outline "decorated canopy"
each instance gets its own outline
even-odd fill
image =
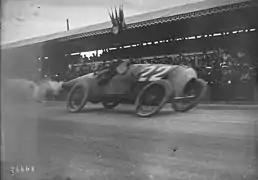
[[[42,45],[48,45],[57,44],[62,46],[63,50],[65,46],[67,51],[74,52],[82,50],[92,50],[110,47],[116,45],[128,44],[134,42],[144,41],[174,36],[183,36],[200,33],[212,32],[218,30],[226,30],[243,27],[256,26],[257,8],[258,3],[254,0],[208,0],[189,4],[181,6],[174,7],[125,18],[126,30],[124,33],[114,38],[113,27],[111,21],[97,24],[72,30],[48,35],[24,40],[12,43],[2,45],[0,49],[11,49],[25,46],[40,45],[39,48],[42,48]]]

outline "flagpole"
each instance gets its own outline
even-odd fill
[[[69,19],[67,17],[66,22],[67,31],[69,31],[70,27],[69,29]]]

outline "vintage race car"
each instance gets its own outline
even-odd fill
[[[67,99],[67,109],[71,112],[78,112],[83,109],[87,102],[96,103],[102,103],[105,108],[110,109],[114,108],[119,104],[135,104],[136,108],[136,114],[141,117],[147,117],[159,112],[162,107],[167,103],[171,103],[172,108],[176,111],[181,112],[185,112],[196,106],[206,93],[207,87],[206,82],[198,78],[196,71],[192,68],[186,66],[176,65],[154,64],[136,64],[126,65],[126,63],[122,63],[117,68],[117,73],[106,84],[99,84],[101,75],[105,74],[105,70],[97,73],[90,73],[62,84],[62,89],[69,91]]]

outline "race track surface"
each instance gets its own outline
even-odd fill
[[[62,179],[69,178],[75,180],[137,180],[146,180],[150,179],[161,180],[253,180],[258,179],[257,173],[258,129],[258,108],[231,108],[218,108],[201,106],[186,113],[175,113],[168,106],[157,115],[151,118],[139,118],[135,116],[133,106],[120,105],[113,110],[105,110],[99,105],[89,105],[82,113],[72,114],[67,113],[64,103],[47,103],[43,105],[34,105],[28,109],[34,108],[38,110],[32,120],[24,126],[23,133],[33,132],[28,136],[32,136],[30,141],[20,140],[20,146],[26,146],[24,143],[35,142],[34,147],[30,147],[31,153],[37,159],[36,172],[41,179],[50,179],[54,177]],[[16,108],[16,113],[26,111],[26,106]],[[33,127],[38,127],[33,131]],[[18,136],[23,136],[21,132]]]

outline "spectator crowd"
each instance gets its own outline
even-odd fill
[[[226,83],[231,83],[235,81],[240,81],[244,83],[247,83],[255,78],[256,75],[255,68],[257,65],[250,63],[248,55],[242,52],[239,52],[235,54],[231,54],[226,50],[219,49],[219,50],[210,51],[206,52],[192,53],[158,56],[129,59],[134,62],[132,63],[141,64],[147,63],[154,64],[161,64],[182,65],[186,65],[194,68],[198,73],[199,77],[204,79],[210,84],[218,83],[222,86]],[[96,71],[98,69],[102,69],[109,66],[113,61],[101,61],[96,58],[97,61],[90,62],[84,59],[86,58],[79,57],[79,63],[73,66],[70,66],[67,75],[69,79],[73,78],[89,73]]]

